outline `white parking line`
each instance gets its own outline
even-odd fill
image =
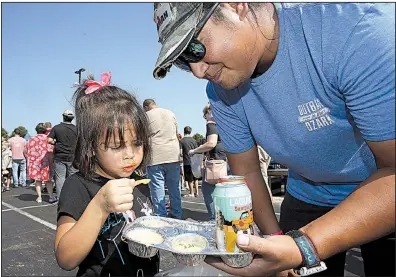
[[[42,224],[47,227],[53,230],[56,230],[56,225],[53,224],[44,220],[43,220],[20,209],[2,201],[2,205],[3,205],[14,211],[19,213],[37,222]]]
[[[188,201],[182,200],[182,203],[184,203],[196,204],[201,205],[205,205],[205,203],[201,203],[190,201]]]
[[[54,206],[54,204],[44,204],[42,205],[30,206],[19,208],[21,210],[36,208],[51,206]],[[13,211],[13,209],[3,209],[2,212]]]
[[[207,213],[207,210],[200,209],[196,209],[188,207],[182,207],[185,209],[192,211],[202,212]]]

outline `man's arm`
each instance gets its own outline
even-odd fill
[[[300,229],[308,235],[314,244],[319,256],[323,260],[333,255],[351,248],[385,236],[394,232],[395,226],[395,139],[381,142],[367,142],[375,156],[378,170],[367,179],[359,185],[359,187],[340,204],[331,211]],[[295,242],[288,236],[272,236],[266,239],[253,236],[238,235],[237,244],[242,250],[260,254],[261,258],[256,259],[248,266],[244,268],[233,268],[226,265],[221,261],[209,258],[205,261],[218,269],[236,276],[268,276],[289,269],[295,268],[301,265],[302,259],[300,252]],[[233,160],[232,164],[240,161],[239,154],[235,154],[228,160]],[[265,218],[258,218],[255,212],[255,220],[260,227]],[[244,158],[239,165],[249,169],[248,162]],[[260,191],[256,188],[252,189],[253,205],[255,197]],[[235,174],[244,174],[239,171]],[[249,183],[252,178],[247,178]],[[254,211],[258,208],[254,206]]]
[[[367,142],[376,159],[378,170],[367,179],[360,184],[358,188],[339,205],[330,212],[307,225],[301,229],[311,238],[318,251],[319,256],[324,259],[349,248],[369,242],[389,234],[395,231],[395,139],[381,142]]]
[[[192,150],[190,150],[190,154],[195,154],[204,153],[210,151],[217,146],[218,136],[217,134],[211,134],[213,135],[209,135],[206,142],[197,148]]]
[[[251,149],[245,152],[236,154],[227,153],[228,162],[230,166],[231,170],[234,175],[238,175],[245,176],[247,183],[252,195],[253,209],[255,222],[263,234],[271,234],[279,231],[280,230],[267,187],[261,173],[257,147],[253,146]]]

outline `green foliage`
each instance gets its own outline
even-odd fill
[[[20,126],[18,127],[17,127],[21,132],[20,131],[21,135],[19,136],[24,137],[25,137],[28,132],[28,131],[25,127],[21,126]],[[10,137],[13,137],[14,135],[14,131],[13,131]]]
[[[8,138],[8,133],[3,127],[1,130],[1,137]]]
[[[201,134],[197,133],[193,135],[193,137],[196,141],[199,146],[201,140],[203,137]]]
[[[28,132],[28,131],[25,127],[21,126],[20,126],[17,128],[21,130],[21,136],[24,137],[25,137]]]

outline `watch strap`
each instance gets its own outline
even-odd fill
[[[299,230],[294,230],[287,233],[285,234],[292,237],[297,245],[299,249],[303,259],[302,266],[311,267],[319,264],[320,263],[320,259],[316,249],[309,237],[306,234]]]

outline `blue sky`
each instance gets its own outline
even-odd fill
[[[205,122],[202,116],[202,110],[207,101],[205,91],[206,81],[197,79],[192,75],[173,68],[164,80],[157,81],[151,75],[160,47],[153,18],[153,3],[2,3],[2,126],[9,132],[21,125],[26,127],[31,135],[35,134],[35,126],[40,122],[50,121],[54,125],[63,120],[61,115],[64,110],[72,108],[71,100],[74,90],[70,87],[79,80],[74,71],[82,67],[86,69],[83,76],[88,72],[94,73],[96,79],[100,79],[100,72],[112,71],[112,83],[134,93],[142,103],[145,98],[154,98],[159,106],[172,110],[176,114],[181,134],[185,125],[193,127],[193,132],[205,133]]]

